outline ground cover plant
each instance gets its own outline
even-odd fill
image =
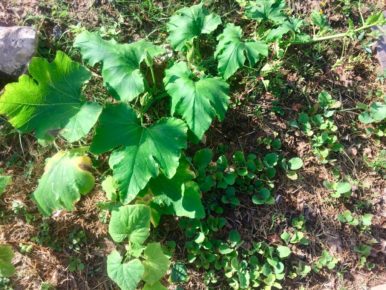
[[[372,61],[371,46],[381,33],[370,28],[386,23],[383,13],[371,2],[366,10],[360,1],[341,1],[323,4],[319,9],[299,11],[284,0],[232,1],[225,3],[168,3],[151,1],[135,4],[123,1],[94,5],[101,17],[98,24],[64,24],[70,20],[68,3],[54,2],[38,9],[49,9],[57,19],[54,27],[48,27],[44,14],[41,19],[30,16],[24,20],[43,24],[41,55],[33,58],[25,75],[5,86],[0,98],[0,138],[1,142],[0,204],[0,285],[6,289],[230,289],[354,289],[386,275],[383,260],[385,256],[384,216],[384,138],[386,115],[382,74],[377,76],[365,64]],[[131,26],[143,28],[143,34],[126,38]],[[352,280],[356,270],[365,273],[363,280]],[[334,21],[330,12],[335,10],[342,18]],[[44,35],[44,29],[52,29],[54,36]],[[364,79],[362,86],[352,85]],[[131,17],[133,22],[126,22],[125,17]]]

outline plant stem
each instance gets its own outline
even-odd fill
[[[153,66],[150,66],[151,75],[153,84],[153,88],[156,88],[156,80]]]
[[[348,37],[351,31],[355,33],[367,29],[377,25],[365,25],[363,26],[362,26],[353,30],[348,30],[345,32],[332,35],[325,36],[321,37],[315,37],[311,40],[307,42],[293,42],[293,44],[309,44],[321,41],[323,41],[341,38]]]

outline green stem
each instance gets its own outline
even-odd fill
[[[162,99],[168,95],[165,93],[161,93],[163,94],[158,95],[154,98],[141,110],[141,114],[144,115],[150,108],[154,103]]]
[[[321,37],[315,37],[311,40],[308,42],[293,42],[293,44],[309,44],[321,41],[323,41],[341,38],[348,37],[351,32],[355,32],[354,33],[371,28],[372,27],[377,25],[364,25],[364,26],[357,28],[353,30],[349,30],[345,32],[332,35],[325,36]]]
[[[151,75],[153,84],[153,88],[156,88],[156,80],[153,66],[150,66]]]

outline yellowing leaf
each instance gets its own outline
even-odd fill
[[[33,194],[33,197],[42,213],[45,215],[49,215],[56,210],[61,209],[74,210],[74,204],[84,195],[91,191],[94,186],[95,179],[88,169],[92,167],[92,163],[89,157],[85,155],[81,151],[73,150],[71,151],[60,151],[52,157],[47,160],[44,173],[40,180],[37,188]]]

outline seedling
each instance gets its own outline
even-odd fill
[[[287,177],[292,180],[294,180],[298,179],[298,175],[296,171],[302,168],[303,166],[303,162],[301,158],[297,157],[294,157],[288,160],[283,159],[281,163],[283,168],[287,171]]]
[[[312,270],[311,266],[308,265],[302,261],[299,261],[298,264],[293,267],[293,271],[290,273],[289,277],[293,279],[294,279],[297,277],[303,278],[307,276],[311,271]]]
[[[284,231],[280,236],[283,241],[287,244],[293,244],[308,245],[310,241],[306,238],[304,233],[305,229],[305,220],[304,216],[300,216],[295,218],[292,221],[292,226],[295,228],[291,231]]]
[[[343,223],[346,223],[352,226],[360,226],[361,229],[365,230],[369,228],[371,226],[372,222],[373,215],[371,214],[366,214],[357,216],[357,217],[352,214],[349,210],[345,210],[345,211],[338,215],[338,220]]]
[[[329,156],[331,152],[341,152],[343,147],[339,142],[336,134],[337,130],[337,126],[335,125],[333,117],[337,109],[341,106],[340,102],[333,99],[327,92],[323,91],[318,96],[318,103],[316,103],[313,109],[308,113],[303,112],[299,114],[299,116],[297,120],[290,123],[293,127],[301,129],[307,136],[311,137],[313,151],[322,163],[329,163]]]
[[[370,270],[374,268],[376,266],[372,263],[367,262],[367,259],[371,252],[372,248],[371,246],[365,244],[361,244],[361,245],[355,247],[354,251],[357,253],[358,253],[360,261],[359,262],[361,267],[368,266],[366,267]]]
[[[331,270],[335,268],[338,262],[339,261],[328,252],[329,251],[323,250],[322,254],[318,259],[315,263],[314,261],[313,267],[312,267],[315,272],[319,272],[320,271],[324,268]]]
[[[348,182],[330,182],[326,181],[322,183],[324,184],[324,186],[331,191],[331,196],[335,198],[339,198],[342,197],[347,198],[351,196],[351,192],[352,188],[351,184]]]
[[[7,187],[11,184],[11,180],[12,180],[11,176],[3,175],[2,176],[2,171],[0,171],[0,196],[4,193]]]
[[[386,95],[383,101],[375,102],[368,106],[364,104],[358,104],[357,107],[364,110],[358,117],[359,121],[367,126],[366,131],[369,135],[373,135],[380,137],[386,136],[386,122],[385,124],[386,116]]]

